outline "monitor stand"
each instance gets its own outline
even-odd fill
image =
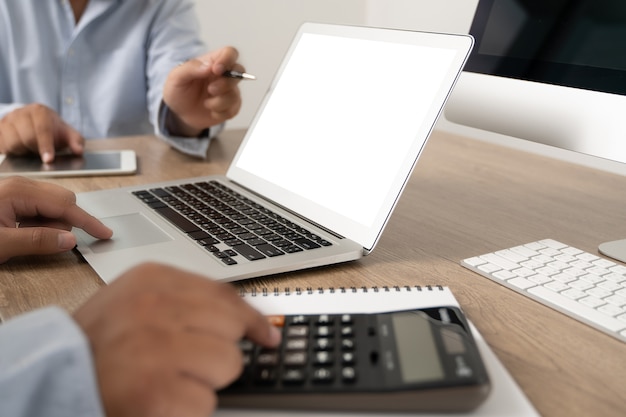
[[[626,264],[626,239],[618,240],[600,244],[598,248],[599,252],[607,256],[622,262]]]

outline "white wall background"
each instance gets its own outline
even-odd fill
[[[248,71],[258,77],[257,81],[241,83],[243,106],[240,114],[227,124],[231,128],[247,128],[251,121],[292,38],[300,24],[305,21],[376,26],[431,31],[467,33],[469,29],[478,0],[219,0],[196,0],[197,9],[202,28],[203,37],[211,49],[227,45],[235,46],[240,51],[240,61]],[[618,164],[555,148],[453,124],[441,118],[437,128],[484,140],[492,141],[529,151],[535,152],[605,170],[626,175],[626,164]]]
[[[478,0],[220,0],[196,0],[203,37],[211,49],[227,45],[235,46],[240,51],[240,61],[248,71],[258,77],[255,82],[241,82],[243,106],[239,115],[228,124],[233,128],[246,128],[250,123],[292,38],[300,24],[305,21],[378,26],[433,31],[467,32]]]

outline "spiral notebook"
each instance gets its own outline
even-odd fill
[[[314,289],[310,288],[264,289],[242,292],[241,296],[253,306],[266,315],[285,314],[340,314],[379,313],[397,310],[449,306],[461,307],[449,288],[440,286],[403,286],[401,287],[363,287]],[[508,417],[531,417],[539,415],[527,398],[491,350],[476,328],[472,325],[473,334],[492,382],[492,390],[488,399],[474,412],[467,414],[415,414],[337,413],[279,411],[269,410],[260,411],[220,409],[215,413],[215,417],[280,417],[284,416],[307,417],[321,416],[330,417],[351,417],[364,416],[371,417],[408,416],[459,417],[460,415],[473,416]]]

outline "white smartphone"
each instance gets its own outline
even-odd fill
[[[113,175],[121,175],[134,174],[137,169],[137,160],[135,152],[131,150],[117,150],[113,151],[96,151],[86,152],[80,156],[65,154],[57,154],[54,161],[49,164],[43,163],[38,155],[20,156],[12,156],[0,155],[0,177],[15,175],[34,177],[88,176]]]

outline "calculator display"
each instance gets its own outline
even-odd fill
[[[402,377],[403,381],[407,383],[414,383],[439,379],[443,379],[445,374],[436,345],[431,327],[428,321],[422,316],[415,312],[405,312],[392,314],[392,319],[397,347]]]

